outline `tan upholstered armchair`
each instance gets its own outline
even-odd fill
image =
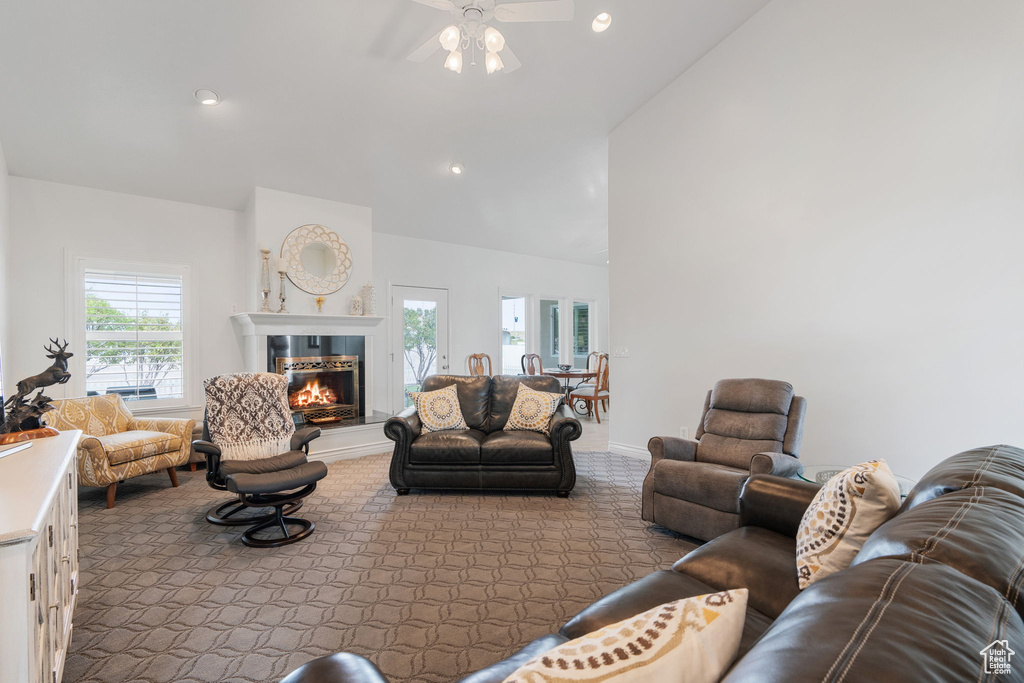
[[[701,540],[709,540],[739,527],[739,495],[750,474],[767,474],[786,477],[798,474],[802,469],[798,459],[806,407],[805,398],[795,395],[790,383],[761,379],[729,379],[719,381],[707,396],[695,440],[656,436],[650,440],[651,467],[643,485],[641,518]]]
[[[79,484],[87,486],[107,487],[107,509],[114,506],[117,482],[127,479],[163,469],[167,471],[173,486],[178,485],[175,467],[186,463],[189,457],[194,420],[167,418],[134,418],[119,394],[105,395],[52,401],[56,409],[46,414],[44,419],[48,425],[59,430],[81,429],[84,434],[78,449],[78,466]]]

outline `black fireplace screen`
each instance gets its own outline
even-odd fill
[[[276,372],[284,375],[289,379],[288,394],[290,406],[294,412],[302,413],[304,420],[316,424],[334,422],[357,418],[359,414],[359,356],[333,355],[331,356],[282,357],[276,358]]]

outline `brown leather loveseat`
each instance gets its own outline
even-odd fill
[[[723,535],[683,557],[669,570],[657,571],[595,602],[555,633],[541,637],[507,659],[462,679],[462,683],[499,683],[526,660],[561,643],[672,600],[735,587],[749,588],[748,614],[737,660],[725,678],[725,682],[788,683],[806,681],[1024,681],[1024,600],[1019,599],[1024,580],[1024,449],[997,445],[966,452],[947,459],[928,472],[908,496],[897,515],[874,532],[850,566],[799,591],[795,561],[795,534],[803,513],[817,491],[816,485],[769,475],[754,475],[747,481],[740,498],[741,527]],[[359,656],[343,653],[313,660],[286,677],[285,683],[382,683],[387,681],[371,662]],[[1021,651],[1019,663],[1010,652],[1009,671],[996,676],[985,672],[996,663],[985,660],[992,648]]]
[[[456,385],[463,417],[470,429],[424,432],[414,406],[387,420],[384,429],[385,435],[395,443],[390,472],[391,483],[400,495],[414,489],[498,489],[553,490],[564,498],[575,485],[576,475],[570,443],[581,435],[583,429],[569,407],[562,403],[548,424],[548,435],[530,431],[504,431],[521,383],[537,391],[563,393],[558,380],[552,377],[519,375],[475,376],[435,375],[424,379],[421,390],[426,392]]]

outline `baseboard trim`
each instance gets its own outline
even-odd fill
[[[393,449],[393,443],[387,440],[377,442],[331,448],[319,452],[311,453],[308,459],[312,461],[321,461],[327,463],[364,457],[370,455],[376,455],[389,452]]]
[[[615,442],[609,442],[609,452],[649,461],[650,457],[649,451],[645,448],[634,446],[627,444]]]

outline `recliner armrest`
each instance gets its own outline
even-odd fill
[[[321,428],[313,426],[312,427],[305,427],[296,431],[291,438],[290,445],[290,449],[294,451],[302,450],[308,453],[308,443],[317,438],[321,435]]]
[[[552,416],[549,422],[548,429],[548,433],[552,440],[561,439],[568,441],[576,440],[582,435],[582,428],[581,424],[574,414],[571,408],[563,403],[559,407]]]
[[[203,440],[196,440],[192,442],[192,446],[197,452],[209,455],[221,455],[221,450],[218,446],[211,442]]]
[[[649,440],[648,449],[652,457],[652,468],[659,461],[663,459],[682,461],[695,461],[698,442],[692,440],[666,436],[662,437],[653,437]]]
[[[386,436],[390,439],[397,442],[405,437],[409,443],[420,435],[423,428],[415,408],[411,406],[392,417],[385,424],[384,431]]]
[[[756,526],[795,538],[804,513],[817,494],[820,487],[816,484],[799,480],[763,474],[754,474],[746,481],[740,495],[739,505],[741,526]]]
[[[750,474],[768,474],[783,477],[790,477],[802,473],[802,465],[798,458],[784,453],[772,452],[763,452],[753,455],[749,467]]]

